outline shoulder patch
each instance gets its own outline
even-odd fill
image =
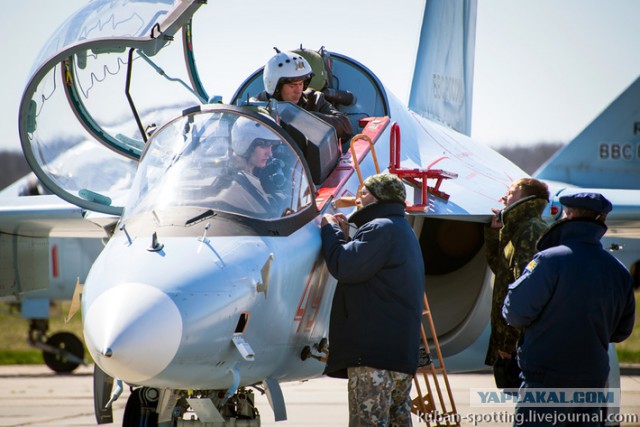
[[[527,265],[525,269],[525,272],[531,272],[535,269],[538,264],[539,263],[535,260],[531,260]]]

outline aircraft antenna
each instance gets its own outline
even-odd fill
[[[130,93],[130,87],[132,71],[133,56],[135,49],[131,48],[129,51],[128,58],[127,70],[125,90],[125,94],[137,125],[140,133],[145,144],[146,144],[147,140],[147,136],[145,132],[140,118],[132,97]]]
[[[132,240],[126,228],[125,224],[122,224],[120,228],[120,230],[124,232],[124,233],[127,238],[129,245],[133,244],[132,243]]]

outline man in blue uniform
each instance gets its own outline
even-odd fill
[[[525,330],[518,351],[518,361],[523,377],[522,388],[579,388],[601,389],[605,387],[609,371],[608,347],[610,342],[621,342],[631,334],[634,325],[635,303],[632,277],[622,263],[603,248],[600,240],[607,230],[604,219],[612,209],[611,203],[599,193],[580,193],[561,197],[560,201],[564,206],[564,217],[552,226],[541,238],[538,244],[539,251],[527,267],[521,277],[511,284],[503,308],[503,315],[508,324]],[[518,403],[515,414],[521,414],[522,425],[548,425],[540,415],[552,413],[557,419],[581,421],[580,425],[599,425],[600,407],[528,407]]]
[[[351,241],[345,231],[346,219],[343,214],[324,215],[322,222],[322,249],[329,271],[338,281],[332,304],[329,333],[329,353],[325,374],[333,377],[348,378],[350,427],[379,426],[412,426],[410,392],[412,379],[418,366],[425,272],[420,245],[405,216],[405,189],[401,180],[393,174],[378,174],[367,178],[360,193],[361,208],[348,219],[359,227]]]

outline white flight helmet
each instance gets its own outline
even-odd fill
[[[269,60],[265,66],[263,72],[263,80],[265,89],[269,96],[276,96],[279,92],[283,84],[296,81],[303,79],[305,80],[304,89],[306,89],[312,77],[312,70],[308,62],[301,55],[291,52],[279,52]]]
[[[262,124],[254,120],[243,117],[239,117],[233,125],[231,133],[231,145],[234,153],[242,157],[248,158],[256,145],[278,145],[282,142],[274,132]]]

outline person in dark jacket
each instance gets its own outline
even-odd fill
[[[348,117],[337,109],[325,99],[325,95],[321,92],[310,89],[307,89],[313,75],[311,67],[306,59],[299,54],[291,52],[278,52],[265,65],[263,73],[263,79],[265,90],[256,96],[256,100],[265,101],[274,98],[279,101],[287,101],[293,103],[317,116],[335,128],[337,137],[344,143],[348,141],[353,134],[353,130]]]
[[[390,174],[379,174],[367,178],[360,193],[361,208],[349,218],[358,228],[351,241],[345,231],[347,219],[341,214],[323,216],[321,232],[323,254],[330,272],[338,281],[332,304],[329,333],[329,352],[325,375],[348,379],[350,426],[394,425],[411,426],[411,381],[418,367],[425,273],[420,245],[405,216],[405,187],[397,176]]]
[[[552,225],[539,241],[537,253],[520,278],[510,285],[503,309],[503,316],[509,325],[525,329],[518,350],[518,362],[522,372],[522,388],[580,388],[601,389],[605,387],[609,372],[608,346],[610,342],[622,342],[632,333],[635,317],[635,302],[632,277],[624,265],[602,247],[600,240],[607,230],[604,222],[613,205],[599,193],[579,193],[561,197],[560,201],[564,206],[564,218]],[[576,420],[579,415],[596,415],[583,425],[600,425],[598,421],[602,416],[599,407],[529,407],[517,404],[516,414],[523,413],[523,420],[532,420],[532,413],[545,414],[552,413],[558,419],[562,414],[566,420]],[[545,425],[540,423],[525,421],[525,425]]]
[[[488,264],[495,276],[493,288],[491,315],[491,333],[485,363],[493,368],[495,382],[498,388],[516,388],[520,385],[519,372],[516,360],[517,343],[521,330],[508,325],[502,317],[502,307],[510,284],[519,277],[536,252],[536,244],[548,226],[541,216],[548,202],[549,192],[547,185],[543,182],[532,178],[521,178],[512,183],[503,199],[505,207],[501,210],[493,209],[494,216],[491,222],[484,227],[485,253]]]

